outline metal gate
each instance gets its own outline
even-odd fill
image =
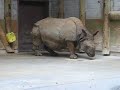
[[[42,1],[32,1],[26,0],[28,1],[19,0],[19,13],[18,11],[19,17],[19,29],[18,34],[19,32],[18,37],[19,44],[18,45],[20,53],[22,50],[22,52],[25,51],[25,52],[27,51],[31,51],[32,49],[32,39],[30,33],[32,29],[33,25],[35,22],[44,18],[48,17],[49,11],[49,2],[44,1],[40,2]]]

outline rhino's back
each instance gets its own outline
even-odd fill
[[[72,40],[72,41],[76,40],[76,27],[75,23],[71,20],[67,19],[63,19],[51,18],[47,18],[45,19],[44,19],[36,23],[37,25],[38,23],[40,30],[39,28],[42,37],[45,39],[50,38],[48,39],[63,40]]]

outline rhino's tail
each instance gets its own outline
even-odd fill
[[[31,35],[36,36],[40,35],[39,34],[39,27],[35,25],[34,25],[31,32]]]

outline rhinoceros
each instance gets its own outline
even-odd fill
[[[33,49],[35,53],[35,55],[39,56],[42,55],[40,51],[41,49],[39,48],[43,48],[49,52],[50,54],[55,56],[58,55],[54,50],[58,50],[68,48],[68,49],[70,53],[70,59],[75,59],[77,58],[76,49],[78,46],[78,49],[83,50],[88,56],[93,57],[95,56],[95,50],[94,35],[98,34],[97,33],[97,31],[95,34],[91,34],[85,27],[82,23],[81,20],[75,17],[70,17],[65,19],[53,18],[48,17],[48,18],[43,19],[35,23],[33,27],[32,32],[31,31],[33,42],[32,40],[33,45]]]

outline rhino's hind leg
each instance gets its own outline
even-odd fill
[[[42,56],[42,53],[38,50],[35,51],[35,56]]]
[[[42,55],[39,49],[39,46],[33,45],[33,49],[35,57],[36,56],[42,56]]]
[[[67,41],[67,46],[70,52],[70,59],[77,59],[77,55],[75,53],[75,47],[73,42],[69,41]]]
[[[51,56],[58,56],[58,54],[51,49],[45,45],[44,44],[44,49],[49,52]]]
[[[33,49],[35,57],[36,56],[42,56],[41,50],[42,46],[41,40],[38,39],[40,38],[35,38],[33,41],[33,45],[32,49]]]

